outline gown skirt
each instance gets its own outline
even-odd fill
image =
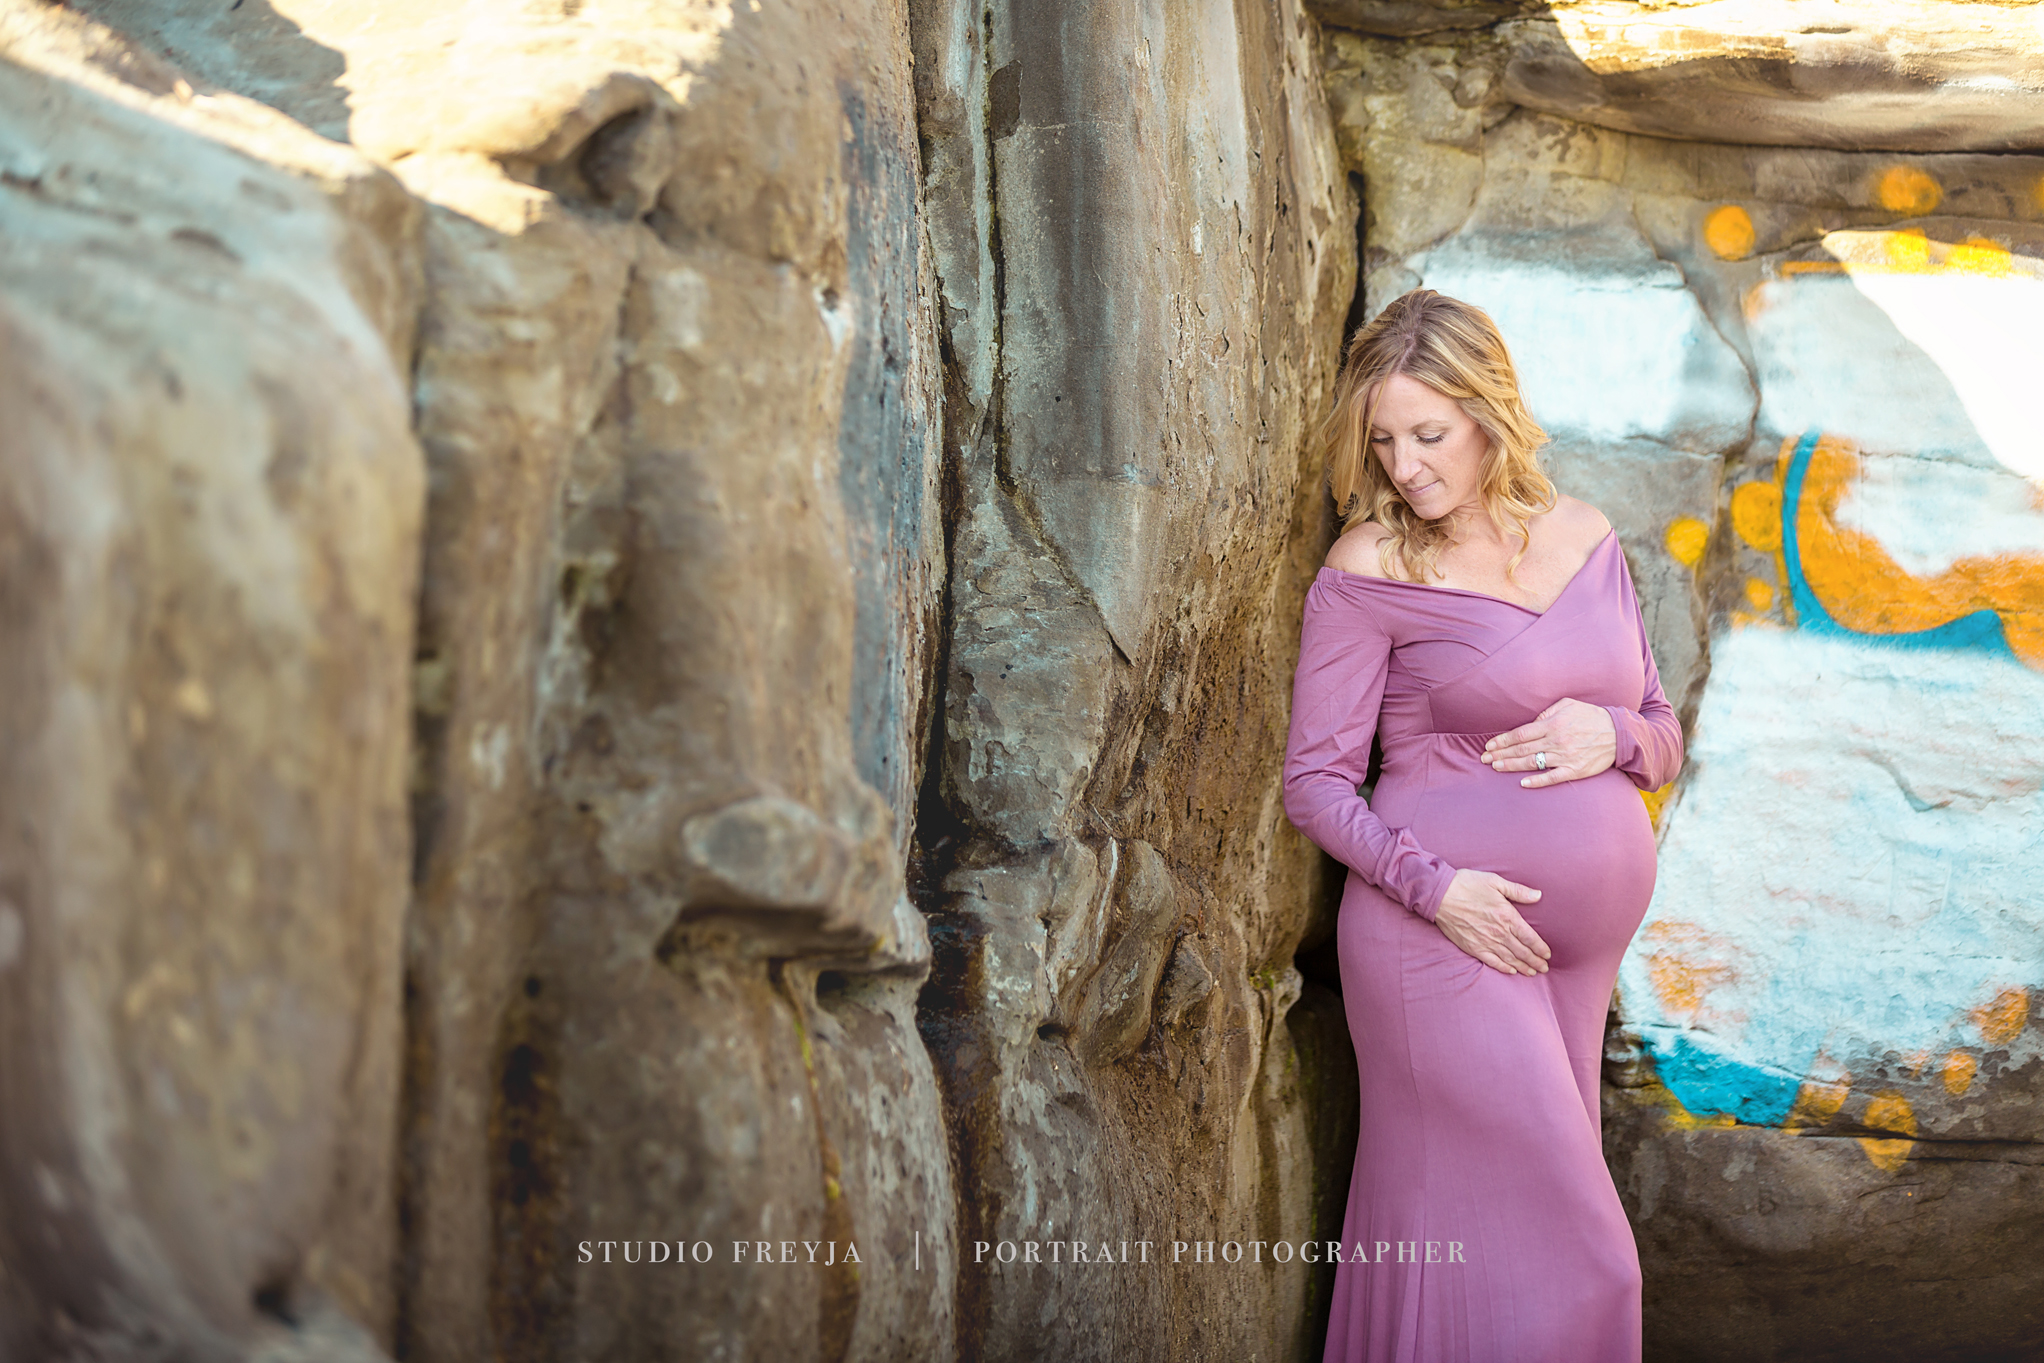
[[[1544,614],[1481,593],[1322,570],[1308,595],[1286,768],[1286,809],[1301,830],[1350,867],[1336,931],[1343,997],[1360,1071],[1361,1121],[1324,1356],[1333,1363],[1638,1363],[1641,1353],[1641,1277],[1635,1241],[1602,1154],[1599,1079],[1605,1020],[1620,959],[1645,914],[1655,878],[1655,837],[1641,793],[1671,781],[1682,760],[1680,723],[1662,694],[1624,556],[1610,535]],[[1459,950],[1430,920],[1456,868],[1490,871],[1543,891],[1539,902],[1516,906],[1553,952],[1544,975],[1505,975]],[[1617,764],[1596,776],[1529,789],[1478,760],[1487,739],[1525,723],[1564,696],[1607,707],[1615,720]],[[1360,794],[1374,736],[1382,747],[1381,773],[1368,802]]]

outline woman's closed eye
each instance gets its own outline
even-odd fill
[[[1438,433],[1431,435],[1421,435],[1417,437],[1420,443],[1431,445],[1438,444],[1444,437],[1444,433]],[[1370,438],[1372,444],[1389,442],[1390,437],[1385,435],[1377,435]]]

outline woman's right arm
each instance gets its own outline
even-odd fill
[[[1408,831],[1388,828],[1357,791],[1364,780],[1387,676],[1391,643],[1365,605],[1318,581],[1307,593],[1284,769],[1283,791],[1286,816],[1313,842],[1420,917],[1432,923],[1457,869],[1420,847]]]
[[[1540,892],[1488,872],[1456,868],[1421,848],[1408,831],[1388,828],[1360,795],[1387,676],[1391,643],[1364,605],[1316,582],[1307,596],[1284,770],[1284,804],[1289,819],[1320,847],[1439,930],[1462,951],[1502,973],[1532,975],[1547,971],[1550,950],[1512,903],[1537,901]]]

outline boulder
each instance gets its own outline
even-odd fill
[[[1889,0],[1714,0],[1657,7],[1630,0],[1573,0],[1546,13],[1508,19],[1495,30],[1510,54],[1502,75],[1504,95],[1521,106],[1628,132],[1717,143],[1922,152],[2044,149],[2044,28],[2034,7],[1972,2],[1894,3]]]
[[[912,1013],[929,947],[904,885],[942,583],[934,333],[920,223],[907,37],[898,12],[638,5],[588,15],[547,5],[488,15],[460,5],[333,5],[289,23],[264,7],[106,2],[95,12],[184,64],[193,82],[246,91],[385,162],[423,208],[426,288],[405,368],[431,479],[416,656],[412,802],[416,875],[405,968],[409,1004],[397,1347],[412,1358],[695,1355],[743,1345],[777,1355],[945,1357],[952,1330],[951,1182],[937,1086]],[[602,1242],[715,1244],[716,1260],[667,1281],[580,1252]],[[836,1241],[831,1263],[734,1262],[733,1242]]]
[[[381,1358],[394,1332],[403,950],[410,844],[405,808],[412,658],[425,478],[406,372],[422,285],[419,208],[386,171],[256,103],[194,88],[179,72],[74,13],[25,4],[0,13],[0,678],[0,1090],[0,1355],[9,1358],[278,1357],[310,1337],[333,1359]]]

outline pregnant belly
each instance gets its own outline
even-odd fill
[[[1431,759],[1396,765],[1378,784],[1373,805],[1388,825],[1407,827],[1420,846],[1457,868],[1489,871],[1543,892],[1538,903],[1517,905],[1521,914],[1551,947],[1554,967],[1616,960],[1639,926],[1654,888],[1656,848],[1651,823],[1637,788],[1615,768],[1589,778],[1528,790],[1518,784],[1524,773],[1495,771],[1476,760],[1477,743],[1441,735]]]

